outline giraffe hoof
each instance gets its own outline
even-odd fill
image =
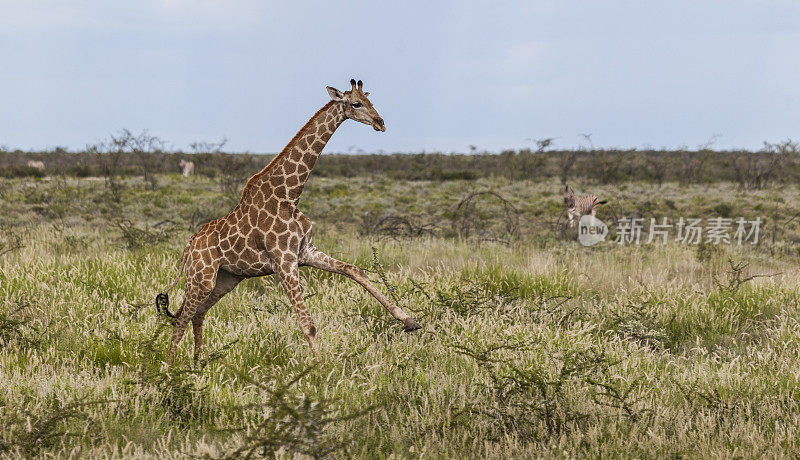
[[[413,319],[409,317],[403,321],[404,325],[404,329],[403,327],[404,332],[411,332],[422,328],[422,326]]]

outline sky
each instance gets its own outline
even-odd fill
[[[714,141],[713,148],[759,148],[764,143],[800,137],[800,1],[641,1],[416,1],[390,2],[195,0],[18,0],[0,0],[0,146],[33,150],[60,146],[77,150],[125,129],[147,132],[166,141],[171,148],[187,150],[192,142],[214,142],[227,138],[226,151],[269,153],[280,151],[312,114],[329,100],[325,85],[349,90],[349,78],[362,79],[375,107],[387,123],[386,134],[349,120],[339,129],[325,150],[329,152],[461,152],[535,147],[535,139],[554,138],[553,147],[693,148]]]

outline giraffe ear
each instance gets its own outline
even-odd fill
[[[363,93],[365,97],[368,97],[370,94],[370,92],[365,92]]]
[[[334,87],[327,86],[326,88],[332,100],[336,101],[340,101],[343,99],[344,95],[342,92],[337,89],[333,88]]]

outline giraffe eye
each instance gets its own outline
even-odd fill
[[[352,105],[354,108],[358,108],[362,106],[363,105],[359,102],[354,102],[356,103],[352,103]]]

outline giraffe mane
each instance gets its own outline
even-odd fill
[[[332,106],[336,101],[331,100],[321,108],[311,117],[287,144],[282,151],[275,156],[270,163],[259,172],[252,176],[247,182],[244,188],[243,187],[242,197],[244,197],[246,191],[250,188],[254,181],[263,176],[270,173],[272,169],[278,165],[282,159],[286,157],[291,150],[310,126],[320,115],[323,112]]]

